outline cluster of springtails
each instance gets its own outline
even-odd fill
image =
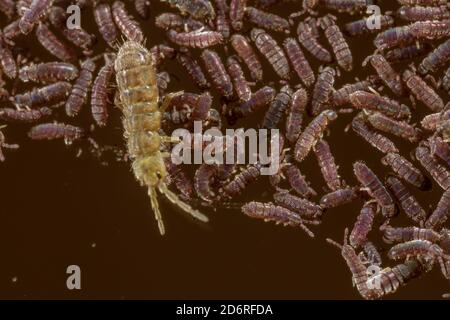
[[[119,1],[82,0],[0,0],[1,29],[0,34],[0,117],[2,130],[20,123],[29,125],[28,138],[35,140],[63,139],[67,145],[88,143],[102,148],[93,138],[109,124],[112,116],[122,117],[126,151],[136,178],[147,189],[161,234],[165,233],[157,192],[202,222],[209,219],[193,206],[213,207],[220,203],[238,203],[241,196],[249,193],[248,187],[261,179],[261,165],[201,164],[192,175],[170,161],[170,148],[175,141],[166,134],[175,128],[192,129],[194,121],[202,121],[205,127],[223,129],[250,118],[261,118],[257,128],[281,129],[281,164],[278,172],[267,181],[273,191],[272,202],[252,201],[239,206],[246,216],[298,228],[314,238],[312,227],[320,224],[325,211],[357,201],[361,202],[362,208],[351,230],[346,228],[343,244],[326,239],[339,249],[352,274],[356,288],[364,299],[380,298],[438,266],[446,281],[450,281],[450,233],[447,220],[450,214],[450,106],[447,101],[450,91],[450,7],[447,0],[396,0],[397,9],[376,16],[377,28],[368,23],[367,7],[376,4],[383,10],[383,1],[355,0],[151,0]],[[327,137],[335,137],[334,123],[351,114],[348,128],[371,146],[387,170],[383,179],[362,160],[353,162],[355,185],[348,185],[341,177]],[[311,187],[301,170],[303,161],[314,154],[328,191],[321,195]],[[424,192],[432,188],[443,188],[442,198],[431,213],[421,207],[409,188]],[[374,51],[357,66],[352,53],[352,41],[360,37],[373,37]],[[386,254],[394,265],[382,268],[382,258],[373,238],[376,223],[385,243],[392,245]],[[199,92],[170,92],[171,82],[188,76]],[[367,78],[337,86],[341,74],[357,70],[367,71]],[[81,25],[70,29],[66,23],[71,14],[65,8],[75,4],[81,11]],[[26,46],[35,40],[53,59],[42,59]],[[0,131],[0,160],[5,161],[1,148],[18,149],[18,144],[7,144],[4,133]],[[162,43],[156,43],[145,30],[159,30],[165,35]],[[406,155],[396,145],[395,140],[403,140],[412,147],[412,155]],[[270,11],[284,6],[297,9],[282,16]],[[180,67],[176,76],[164,70],[168,61]],[[399,213],[409,220],[409,225],[395,226]],[[91,122],[82,124],[80,115],[91,112]],[[96,29],[83,29],[88,20]],[[21,89],[23,82],[34,89]],[[340,20],[358,16],[348,23]]]

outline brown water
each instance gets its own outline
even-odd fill
[[[99,160],[84,154],[77,159],[77,145],[68,148],[60,141],[50,142],[28,141],[25,136],[28,126],[11,125],[4,131],[9,141],[20,143],[20,151],[5,151],[7,161],[0,166],[1,185],[0,246],[0,299],[67,299],[72,298],[97,299],[300,299],[360,299],[356,289],[352,288],[351,276],[338,251],[324,242],[328,236],[341,242],[345,227],[351,227],[362,205],[361,201],[326,212],[322,225],[313,229],[317,239],[309,239],[300,229],[286,228],[250,219],[238,211],[224,208],[202,209],[212,220],[209,224],[196,223],[162,199],[161,204],[167,231],[163,238],[159,235],[145,188],[140,187],[131,173],[129,164],[110,161],[108,166],[102,166]],[[379,162],[382,155],[353,134],[343,132],[351,120],[351,115],[342,115],[338,121],[332,124],[328,141],[339,165],[341,176],[351,185],[356,183],[352,173],[352,163],[362,158],[381,178],[387,170]],[[448,290],[448,284],[437,269],[403,288],[387,299],[435,299]],[[373,51],[372,36],[349,41],[355,60],[355,71],[338,79],[336,89],[357,77],[363,78],[371,71],[359,67],[364,57]],[[99,142],[123,146],[120,112],[111,107],[108,127],[93,132]],[[162,41],[163,32],[152,25],[155,15],[168,8],[154,1],[152,15],[149,21],[139,21],[147,36],[147,48]],[[197,91],[176,62],[169,61],[162,67],[178,78],[173,78],[169,90]],[[314,188],[321,193],[324,184],[314,156],[310,156],[300,167]],[[266,178],[247,190],[240,202],[271,197]],[[66,267],[73,264],[81,266],[81,290],[70,291],[66,287]],[[414,192],[424,207],[434,207],[443,191],[437,185],[430,192]],[[54,60],[29,37],[18,42],[44,61]],[[61,111],[56,119],[88,127],[92,122],[87,106],[74,121],[67,120]],[[89,10],[82,13],[82,26],[95,32],[92,14]],[[296,10],[294,4],[275,7],[273,12],[285,15]],[[412,146],[394,138],[403,155],[408,156]],[[389,248],[381,242],[379,233],[375,229],[370,237],[385,250]],[[414,117],[416,122],[428,111],[420,104]],[[265,63],[265,79],[278,79]],[[96,55],[105,49],[101,39],[96,48]],[[350,21],[352,17],[340,15],[340,21]],[[394,225],[402,225],[403,219],[398,217]],[[383,266],[395,265],[385,258]],[[384,0],[383,11],[391,9]],[[244,119],[238,125],[249,125]],[[219,52],[224,56],[224,50],[220,47]]]

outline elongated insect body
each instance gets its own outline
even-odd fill
[[[243,25],[243,19],[244,17],[247,0],[231,0],[230,3],[230,9],[229,13],[231,24],[234,30],[239,31],[242,29]]]
[[[294,143],[296,142],[301,132],[302,126],[303,118],[308,100],[307,91],[303,88],[301,88],[294,92],[292,96],[291,103],[288,116],[286,122],[286,137],[289,142]]]
[[[318,41],[316,37],[313,36],[313,32],[310,26],[305,22],[300,22],[297,28],[298,39],[301,45],[317,59],[323,62],[329,63],[332,61],[332,57],[329,51],[322,46]]]
[[[203,61],[207,71],[214,85],[221,95],[227,99],[231,99],[233,95],[233,86],[230,77],[226,71],[225,67],[222,62],[218,54],[214,51],[207,49],[202,52],[201,57]]]
[[[311,108],[311,115],[317,115],[326,108],[328,103],[330,99],[331,93],[334,85],[336,73],[334,69],[330,67],[326,67],[321,71],[319,75],[316,83],[313,90]]]
[[[73,86],[72,91],[69,96],[65,104],[66,114],[70,116],[74,116],[79,113],[82,107],[87,101],[88,90],[90,90],[93,78],[93,73],[96,67],[94,61],[88,59],[82,63],[80,72],[79,76],[75,82]]]
[[[391,66],[384,56],[380,54],[375,54],[377,55],[370,56],[365,60],[370,62],[370,63],[376,71],[379,76],[382,80],[391,90],[393,92],[398,96],[404,95],[404,90],[403,86],[401,82],[401,77]]]
[[[207,89],[210,85],[200,66],[197,61],[188,54],[179,53],[178,55],[177,53],[177,58],[179,62],[184,68],[188,74],[197,85],[199,88],[203,89]]]
[[[394,100],[381,96],[367,92],[363,91],[356,91],[350,95],[350,101],[353,107],[360,109],[364,109],[382,112],[385,115],[393,117],[397,119],[407,118],[411,116],[411,112],[409,108],[405,105],[401,104]]]
[[[338,172],[338,166],[336,165],[334,157],[327,142],[324,140],[319,140],[314,147],[314,151],[316,155],[321,171],[325,181],[330,189],[330,190],[335,191],[341,188],[342,186]]]
[[[441,20],[450,18],[450,13],[446,5],[444,6],[431,7],[417,6],[410,7],[408,6],[404,6],[400,7],[397,11],[397,16],[406,21],[420,21]]]
[[[366,80],[358,81],[354,83],[344,85],[343,87],[337,90],[333,90],[331,100],[332,104],[337,107],[340,107],[350,103],[350,94],[351,94],[357,91],[369,91],[369,89],[372,85],[375,86],[379,80],[377,76],[369,76]]]
[[[244,102],[238,107],[233,110],[234,115],[241,117],[246,116],[267,105],[275,98],[276,92],[272,87],[265,86],[254,93],[249,100]]]
[[[179,33],[174,30],[169,30],[168,35],[169,40],[180,46],[196,48],[205,48],[213,46],[219,44],[223,41],[223,37],[221,33],[213,31],[195,31]]]
[[[108,118],[108,94],[110,83],[114,74],[114,66],[113,62],[106,58],[106,63],[100,70],[94,81],[92,89],[91,102],[91,109],[92,115],[94,119],[99,126],[105,126]]]
[[[372,230],[373,222],[377,211],[376,206],[373,202],[371,203],[366,203],[361,210],[350,234],[349,240],[351,245],[356,249],[364,244],[367,240],[368,233]]]
[[[397,46],[402,46],[410,44],[414,42],[415,38],[410,29],[410,26],[403,26],[397,27],[390,28],[382,32],[377,35],[374,41],[375,46],[381,50],[390,49]]]
[[[75,140],[79,139],[83,137],[85,133],[84,129],[70,125],[65,124],[61,123],[45,123],[32,127],[28,133],[29,138],[36,140],[45,140],[64,139],[66,144],[71,144]]]
[[[274,197],[275,202],[280,205],[299,214],[303,217],[314,218],[318,217],[322,215],[322,208],[318,205],[306,199],[301,198],[288,193],[288,192],[283,190],[275,194]]]
[[[17,73],[17,66],[13,56],[13,54],[9,47],[8,47],[3,39],[1,39],[1,32],[0,35],[0,66],[3,71],[9,78],[13,79],[16,77]]]
[[[355,188],[347,188],[339,189],[324,195],[321,199],[320,202],[321,207],[325,209],[333,208],[347,204],[352,202],[358,198],[358,194]]]
[[[380,30],[378,29],[370,29],[367,27],[368,23],[367,17],[362,19],[348,23],[344,26],[344,32],[348,35],[353,37],[355,36],[359,36],[370,33],[377,32]],[[380,29],[385,29],[394,25],[394,20],[392,16],[388,15],[381,15],[380,18]]]
[[[445,190],[435,209],[431,215],[430,215],[425,223],[426,228],[431,228],[439,230],[444,224],[447,220],[450,214],[449,212],[450,210],[450,190]]]
[[[277,128],[280,121],[289,105],[291,101],[293,92],[291,88],[287,85],[281,88],[279,93],[275,97],[271,103],[264,117],[262,124],[262,128],[273,129]]]
[[[320,0],[319,3],[323,6],[328,9],[333,10],[340,12],[355,13],[365,9],[367,5],[373,4],[373,0]]]
[[[69,63],[59,62],[49,62],[47,63],[42,63],[29,65],[24,67],[19,70],[19,78],[24,82],[31,81],[41,83],[48,83],[60,81],[70,81],[78,76],[78,69],[73,65]]]
[[[418,68],[419,73],[423,75],[431,72],[435,72],[438,68],[446,63],[450,58],[450,39],[449,39],[440,45],[423,60],[420,64]],[[450,26],[449,29],[450,31]]]
[[[36,36],[38,40],[45,49],[50,53],[59,59],[65,62],[72,61],[76,60],[76,54],[74,50],[58,39],[54,33],[44,24],[40,24],[36,29]]]
[[[422,78],[415,74],[411,71],[407,69],[403,73],[402,77],[404,82],[408,88],[413,94],[415,98],[424,103],[428,108],[434,112],[441,111],[444,107],[444,103],[442,99]]]
[[[399,151],[395,145],[391,140],[377,132],[373,130],[366,124],[364,119],[360,116],[356,116],[352,121],[352,127],[353,131],[363,138],[365,140],[374,147],[380,151],[384,153],[398,153]]]
[[[420,137],[419,131],[410,124],[404,121],[395,120],[381,113],[377,112],[371,112],[367,115],[367,119],[371,126],[378,130],[409,140],[411,142],[417,142]]]
[[[231,198],[236,197],[242,194],[247,187],[249,185],[254,182],[259,178],[260,174],[260,169],[258,165],[250,165],[239,173],[223,186],[223,190],[225,198]]]
[[[388,255],[389,258],[395,260],[404,259],[410,256],[428,256],[433,258],[440,257],[444,255],[443,250],[438,245],[431,242],[427,240],[412,240],[407,242],[401,243],[394,246],[389,250]]]
[[[142,30],[140,28],[138,23],[126,12],[124,3],[120,1],[115,1],[112,6],[112,10],[113,18],[120,31],[123,33],[128,40],[132,40],[138,42],[142,42],[144,38]]]
[[[307,198],[317,195],[317,193],[311,188],[303,175],[298,167],[292,164],[285,164],[282,169],[283,172],[287,178],[292,189],[296,192],[301,196]]]
[[[43,18],[47,11],[52,5],[54,1],[52,0],[35,0],[31,2],[30,7],[24,13],[20,20],[19,25],[20,29],[23,34],[27,34],[31,32],[34,26],[39,20]]]
[[[240,101],[248,101],[251,96],[251,90],[249,84],[245,78],[244,73],[240,65],[238,60],[234,57],[228,57],[227,62],[227,69],[232,81],[234,85],[234,88]]]
[[[419,21],[412,24],[409,28],[411,34],[414,38],[419,39],[426,39],[435,40],[446,37],[450,35],[450,20],[445,20],[443,21]]]
[[[405,242],[413,240],[426,240],[435,243],[441,239],[441,235],[435,231],[428,229],[413,227],[396,228],[389,226],[382,226],[380,230],[384,232],[383,239],[386,243],[391,244],[395,242]]]
[[[290,60],[295,71],[307,88],[314,84],[315,80],[315,76],[313,71],[308,61],[304,55],[300,47],[297,42],[294,38],[288,38],[284,40],[283,45],[289,59]]]
[[[430,45],[427,43],[415,43],[417,44],[410,45],[403,47],[395,48],[385,53],[385,57],[388,62],[392,63],[396,63],[413,59],[422,55],[426,53],[430,49]]]
[[[188,14],[194,18],[202,20],[203,19],[212,20],[215,16],[215,11],[210,1],[208,0],[161,0],[167,3],[171,6],[178,9],[182,14]]]
[[[450,166],[450,146],[445,142],[438,136],[437,136],[433,138],[429,138],[430,149],[432,155],[435,155],[446,163]]]
[[[239,34],[234,34],[230,40],[231,45],[241,59],[243,60],[250,72],[250,74],[253,80],[258,81],[262,80],[263,74],[262,66],[260,62],[257,57],[255,52],[248,41],[245,37]]]
[[[61,81],[61,82],[54,83],[43,87],[34,89],[25,93],[16,95],[14,98],[16,105],[29,107],[31,108],[46,105],[50,106],[58,103],[65,99],[69,94],[72,87],[70,83]]]
[[[180,200],[173,192],[168,189],[164,180],[167,174],[163,159],[163,155],[160,150],[161,146],[161,137],[158,132],[161,125],[161,112],[158,105],[159,99],[158,90],[156,84],[156,73],[152,64],[151,55],[148,50],[138,43],[133,41],[127,41],[120,47],[114,67],[116,75],[116,80],[119,92],[120,103],[118,107],[122,109],[124,116],[123,120],[128,147],[128,151],[133,161],[132,167],[136,178],[142,186],[148,186],[148,192],[161,235],[165,232],[159,208],[156,189],[158,190],[172,202],[201,221],[208,221],[207,217],[192,208]]]
[[[213,190],[212,185],[218,173],[218,169],[216,165],[201,164],[195,173],[194,178],[194,187],[197,194],[200,198],[208,203],[212,203],[216,195]]]
[[[118,37],[118,31],[113,19],[110,5],[105,3],[99,3],[94,9],[94,17],[100,33],[109,46],[114,48]]]
[[[281,32],[289,33],[290,26],[287,20],[277,15],[263,11],[253,7],[248,6],[245,8],[245,12],[250,22],[261,28],[274,31]]]
[[[2,108],[0,111],[0,119],[9,122],[31,123],[36,122],[42,119],[51,115],[52,113],[52,109],[45,107],[41,107],[37,109],[29,109],[19,110],[11,108]]]
[[[389,153],[384,157],[382,158],[381,162],[385,165],[389,165],[396,174],[401,178],[411,184],[419,188],[424,188],[427,182],[425,178],[421,172],[410,162],[399,154],[397,153]]]
[[[445,190],[450,189],[450,172],[433,157],[430,153],[429,149],[423,146],[418,146],[415,151],[415,157],[430,174],[437,183]]]

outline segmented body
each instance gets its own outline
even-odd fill
[[[25,11],[20,20],[19,25],[20,29],[23,34],[27,34],[31,32],[35,24],[39,22],[43,18],[47,11],[52,5],[54,1],[52,0],[33,0],[29,8],[25,10]]]
[[[351,94],[357,91],[368,91],[372,85],[376,85],[379,79],[377,76],[370,76],[365,80],[359,81],[354,83],[345,85],[341,88],[337,90],[333,90],[332,97],[331,101],[334,106],[339,107],[346,105],[350,103],[350,94]]]
[[[292,65],[295,71],[307,88],[314,84],[315,80],[314,72],[311,67],[308,61],[304,55],[300,47],[297,42],[294,38],[286,38],[283,43],[283,46]]]
[[[32,127],[28,133],[29,138],[35,140],[44,140],[64,139],[67,144],[71,143],[75,140],[82,138],[84,136],[85,132],[83,128],[61,123],[44,123]]]
[[[430,153],[429,149],[423,146],[418,146],[415,151],[415,157],[430,174],[437,183],[446,191],[450,186],[450,172],[433,157]]]
[[[434,229],[438,230],[444,225],[448,218],[450,214],[450,190],[445,190],[440,199],[434,211],[428,218],[425,223],[425,227]]]
[[[329,51],[322,46],[314,36],[311,28],[308,24],[304,22],[300,22],[297,28],[298,39],[301,45],[317,59],[323,62],[329,63],[332,61],[332,57]]]
[[[286,85],[281,88],[279,93],[275,97],[270,104],[269,108],[265,114],[262,124],[262,128],[270,129],[274,129],[278,127],[278,125],[286,111],[291,101],[293,92],[289,85]]]
[[[70,81],[74,79],[78,76],[78,70],[73,64],[61,62],[49,62],[47,63],[42,63],[29,65],[24,67],[19,70],[19,78],[24,82],[31,81],[41,83],[50,83],[60,81]]]
[[[394,20],[392,16],[388,15],[380,15],[380,28],[372,29],[367,28],[368,22],[369,21],[365,18],[352,22],[345,24],[344,28],[344,32],[348,35],[353,37],[375,32],[381,29],[385,29],[394,25]]]
[[[74,116],[79,113],[82,107],[86,102],[88,93],[92,84],[93,77],[93,73],[96,67],[94,61],[88,59],[82,63],[81,68],[80,74],[76,81],[68,98],[65,105],[66,114],[70,116]]]
[[[402,78],[408,89],[412,92],[416,99],[424,103],[428,108],[434,112],[441,111],[444,107],[444,103],[442,99],[422,78],[415,74],[411,71],[407,69],[403,73]]]
[[[397,16],[406,21],[423,21],[438,20],[447,19],[450,17],[450,13],[448,10],[447,5],[442,6],[433,7],[429,6],[426,7],[422,6],[404,6],[400,7],[397,11]]]
[[[286,177],[292,189],[298,194],[303,197],[309,198],[318,194],[311,188],[303,175],[298,167],[292,164],[287,164],[283,166],[282,171]]]
[[[389,153],[381,159],[382,163],[390,166],[393,171],[401,178],[411,184],[419,188],[424,188],[426,184],[426,180],[422,173],[410,162],[399,154],[397,153]]]
[[[429,50],[430,46],[428,43],[418,43],[403,47],[395,48],[385,53],[385,57],[388,62],[392,63],[396,63],[413,59],[420,56],[424,54]]]
[[[373,1],[369,0],[320,0],[319,3],[323,6],[328,9],[333,10],[340,12],[354,13],[358,12],[362,10],[365,10],[368,5],[372,4]]]
[[[10,122],[31,123],[36,122],[46,117],[48,117],[52,114],[52,110],[47,107],[41,107],[37,109],[29,109],[19,110],[11,108],[4,108],[0,109],[0,119],[6,122]]]
[[[215,87],[222,96],[228,99],[231,99],[233,95],[233,86],[230,77],[226,71],[225,67],[222,62],[217,52],[207,49],[202,52],[201,57],[203,61],[207,71]]]
[[[322,208],[316,204],[308,200],[288,193],[288,192],[284,190],[274,194],[274,199],[276,203],[287,208],[288,209],[293,211],[299,214],[303,217],[312,218],[316,218],[322,216]]]
[[[366,109],[381,112],[386,115],[398,119],[407,118],[411,116],[411,112],[409,108],[405,105],[401,104],[394,100],[381,96],[367,92],[363,91],[356,91],[350,95],[350,101],[353,107],[360,109]]]
[[[375,46],[381,50],[390,49],[397,46],[402,46],[410,44],[414,42],[415,38],[410,29],[410,26],[403,26],[397,27],[390,28],[382,32],[377,35],[374,41]]]
[[[414,23],[410,25],[409,29],[412,36],[417,39],[424,39],[435,40],[446,37],[450,35],[450,20],[445,20],[443,21],[419,21]]]
[[[8,78],[13,79],[17,76],[17,66],[12,52],[3,39],[1,39],[1,32],[0,35],[0,66],[3,71]]]
[[[388,255],[389,258],[395,260],[404,259],[410,256],[428,256],[434,258],[439,257],[443,255],[443,250],[438,245],[431,242],[427,240],[412,240],[402,243],[398,244],[394,246],[389,250]]]
[[[222,34],[223,38],[229,38],[230,34],[230,23],[228,18],[229,8],[229,7],[226,0],[215,0],[216,10],[217,8],[216,25],[216,30],[220,33]]]
[[[380,151],[384,153],[388,153],[392,152],[397,153],[399,151],[395,145],[391,140],[379,133],[373,130],[366,124],[364,119],[360,116],[356,116],[352,121],[352,127],[353,131],[363,138],[365,140],[374,147]]]
[[[127,41],[120,48],[114,66],[119,93],[120,105],[124,116],[123,121],[129,154],[133,162],[132,168],[136,178],[142,185],[147,186],[149,195],[161,235],[165,232],[159,207],[156,191],[157,189],[173,203],[200,220],[207,221],[206,217],[183,202],[172,192],[167,187],[164,180],[167,174],[161,151],[161,137],[158,132],[161,126],[161,112],[158,105],[159,99],[158,90],[156,84],[156,73],[152,64],[151,56],[148,50],[138,43],[133,41]]]
[[[394,93],[398,96],[404,95],[404,89],[402,84],[400,75],[394,70],[384,56],[379,54],[375,54],[377,55],[369,56],[365,61],[369,61],[372,66],[376,71],[379,76],[382,80],[391,90]]]
[[[299,88],[296,92],[293,93],[290,107],[286,122],[286,137],[289,142],[294,143],[296,142],[301,132],[302,128],[303,116],[305,112],[308,101],[307,91],[303,88]]]
[[[320,202],[321,207],[326,209],[333,208],[350,203],[357,199],[359,197],[357,192],[355,188],[347,188],[339,189],[324,195],[321,199]]]
[[[326,108],[330,99],[330,96],[334,85],[336,72],[333,68],[329,67],[325,67],[320,73],[315,84],[312,95],[311,110],[311,114],[315,116],[322,112],[324,108]]]
[[[383,240],[387,243],[391,244],[395,242],[405,242],[413,240],[426,240],[435,243],[441,239],[441,235],[435,231],[430,229],[426,229],[414,227],[395,228],[390,226],[382,226],[383,236]]]
[[[72,87],[70,83],[62,81],[60,82],[54,83],[40,88],[36,88],[30,91],[26,92],[22,94],[18,94],[13,98],[17,106],[24,106],[32,108],[35,107],[44,106],[42,105],[50,106],[62,101],[69,95]]]
[[[377,210],[376,206],[373,202],[371,203],[369,202],[364,205],[361,210],[354,225],[349,237],[349,241],[352,247],[356,249],[363,245],[367,241],[367,237],[369,233],[372,229],[374,220]]]
[[[258,165],[250,165],[234,177],[228,183],[224,185],[222,189],[224,193],[223,196],[227,198],[231,198],[236,197],[242,194],[242,192],[246,189],[248,185],[256,181],[260,175],[260,169]]]
[[[213,190],[212,185],[218,173],[218,169],[216,165],[210,165],[203,163],[196,171],[194,177],[194,186],[196,193],[200,198],[208,203],[212,203],[216,196],[215,192]]]
[[[213,31],[198,31],[184,32],[180,33],[174,30],[169,30],[168,34],[168,39],[176,44],[180,46],[195,48],[205,48],[213,46],[222,43],[223,37],[221,33]]]
[[[91,101],[91,109],[92,115],[96,123],[100,126],[105,126],[108,118],[108,98],[109,88],[112,78],[114,74],[114,66],[113,61],[109,61],[108,58],[104,66],[100,70],[94,81],[92,88]]]
[[[449,39],[440,45],[432,52],[419,64],[418,71],[423,75],[431,72],[435,72],[438,68],[446,63],[450,58],[450,39]],[[450,31],[450,26],[449,29]]]
[[[341,189],[342,185],[338,171],[338,166],[336,165],[334,157],[327,142],[324,140],[319,140],[313,148],[317,158],[318,162],[320,168],[325,181],[330,190],[335,191]]]
[[[247,0],[231,0],[230,3],[230,9],[229,13],[230,19],[231,24],[234,30],[238,31],[242,29],[243,25],[243,19],[244,17]]]
[[[379,130],[413,142],[417,142],[420,137],[418,130],[413,126],[405,121],[401,121],[395,120],[381,113],[377,112],[370,112],[366,117],[371,126]]]
[[[432,155],[435,155],[446,163],[450,166],[450,146],[438,136],[434,136],[436,137],[429,138],[428,141],[430,145],[430,150]]]
[[[44,24],[39,24],[36,30],[36,36],[38,40],[45,49],[50,53],[59,59],[66,62],[76,60],[76,54],[72,48],[68,46],[57,38],[53,32],[51,32],[49,28]]]
[[[290,26],[287,20],[277,15],[260,10],[254,7],[247,6],[245,9],[245,13],[247,16],[250,22],[261,28],[268,30],[273,30],[273,31],[289,33]]]
[[[252,93],[249,84],[245,78],[244,73],[242,69],[238,60],[234,57],[227,57],[227,69],[231,79],[234,85],[234,88],[238,97],[240,101],[248,101],[250,98]]]
[[[258,81],[262,80],[263,74],[262,66],[260,62],[257,57],[255,52],[245,37],[239,34],[234,34],[230,40],[231,45],[241,59],[243,60],[250,72],[250,74],[253,80]]]
[[[188,54],[180,53],[178,54],[177,55],[177,59],[182,66],[183,66],[187,73],[200,89],[205,89],[209,88],[210,85],[200,66],[197,61]]]
[[[178,9],[183,14],[188,14],[194,18],[201,20],[205,19],[207,20],[211,20],[215,18],[215,12],[213,6],[209,0],[161,0],[167,3],[171,6]]]
[[[248,101],[246,101],[239,106],[233,110],[234,115],[241,117],[246,116],[262,108],[267,105],[275,98],[276,92],[272,87],[265,86],[254,93]]]
[[[118,31],[113,19],[110,5],[105,3],[101,3],[96,5],[94,9],[94,18],[97,25],[100,34],[110,47],[114,48],[118,37]]]
[[[143,32],[140,28],[139,24],[134,20],[132,16],[127,13],[125,7],[124,3],[121,1],[115,1],[112,6],[112,12],[113,18],[116,24],[119,29],[125,36],[128,40],[132,40],[138,42],[142,42],[144,38]]]

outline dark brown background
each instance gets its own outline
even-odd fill
[[[167,231],[165,238],[159,235],[146,191],[134,180],[129,164],[110,161],[108,166],[101,166],[99,160],[86,155],[76,159],[77,146],[65,147],[61,141],[49,142],[28,141],[25,136],[28,126],[10,125],[5,131],[9,141],[22,145],[18,152],[6,151],[7,161],[0,166],[1,185],[0,246],[0,299],[66,299],[70,298],[107,299],[360,299],[356,289],[352,288],[351,276],[338,251],[325,243],[325,238],[330,237],[341,242],[344,228],[352,226],[362,204],[358,202],[326,213],[322,225],[314,229],[317,239],[311,240],[300,229],[285,228],[250,219],[238,211],[222,208],[201,210],[212,218],[208,226],[195,223],[161,198],[162,210]],[[350,184],[355,183],[351,168],[353,160],[362,159],[382,177],[387,171],[378,161],[383,156],[351,132],[343,132],[352,117],[344,114],[331,128],[329,141],[344,179]],[[436,267],[432,272],[402,288],[387,299],[435,299],[448,290],[448,285]],[[358,76],[362,78],[374,71],[360,67],[363,58],[373,51],[372,36],[350,41],[355,60],[355,71],[342,76],[336,83],[337,88]],[[107,128],[93,132],[99,142],[122,146],[120,112],[111,107],[111,117]],[[168,8],[154,1],[150,21],[139,20],[148,38],[147,47],[162,41],[163,32],[152,25],[156,14]],[[175,62],[168,62],[162,67],[174,75],[170,90],[198,91]],[[314,157],[310,156],[300,167],[317,191],[321,192],[324,185]],[[82,290],[66,290],[66,267],[72,264],[80,265],[82,272]],[[257,185],[250,188],[240,202],[256,199],[271,199],[267,179],[262,179]],[[422,205],[434,207],[442,192],[437,185],[429,192],[415,192]],[[29,37],[18,42],[47,62],[53,59]],[[92,122],[87,106],[79,118],[70,121],[61,112],[57,119],[89,127]],[[295,4],[282,4],[271,10],[284,16],[297,10]],[[82,26],[95,32],[91,10],[82,12]],[[416,123],[428,111],[420,104],[413,119]],[[395,140],[407,157],[413,146]],[[266,64],[265,79],[278,79]],[[383,1],[382,11],[390,10],[393,1]],[[376,230],[370,236],[385,249]],[[347,15],[338,15],[341,22],[355,19]],[[95,53],[101,53],[105,48],[101,39]],[[393,224],[404,225],[408,222],[400,217]],[[383,266],[395,265],[385,258]],[[237,125],[251,125],[244,121]]]

